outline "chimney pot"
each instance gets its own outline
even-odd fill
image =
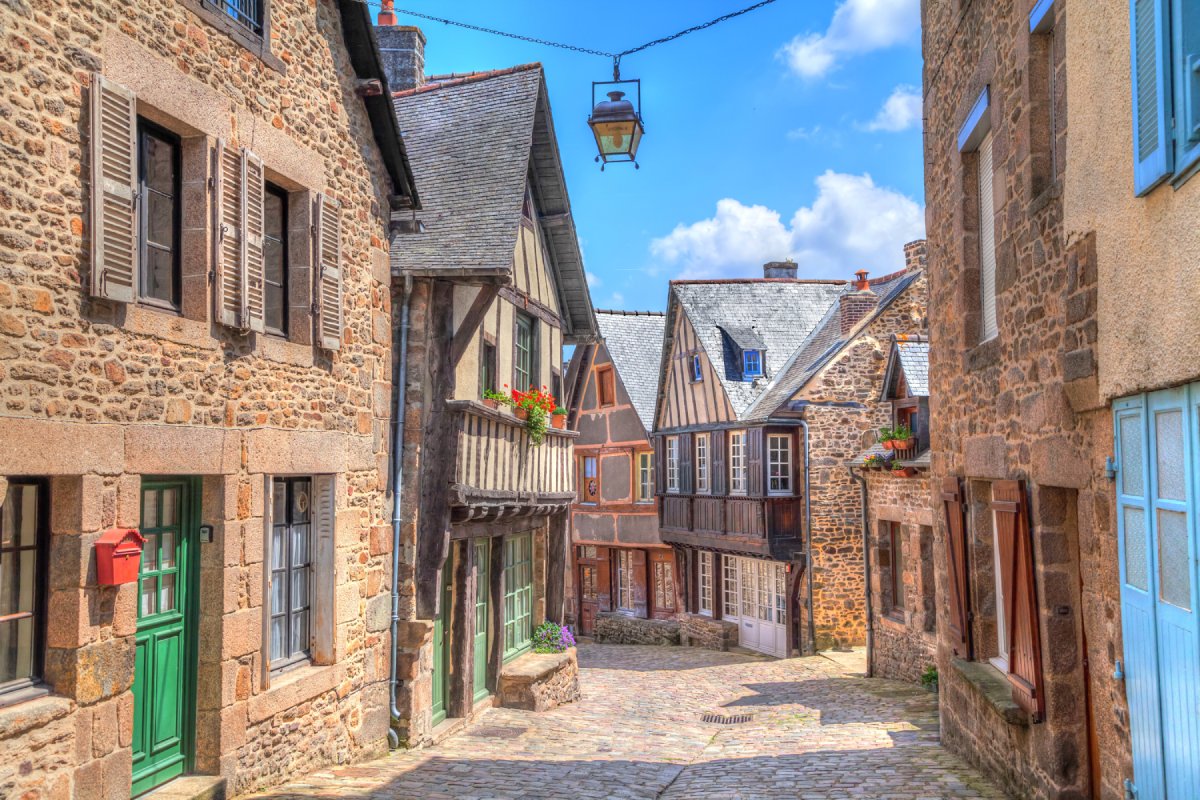
[[[854,287],[856,291],[869,291],[870,285],[867,277],[869,273],[867,270],[860,270],[855,272],[856,280],[854,283]]]
[[[855,273],[856,279],[853,283],[852,290],[841,295],[839,299],[840,331],[842,336],[846,335],[863,319],[873,312],[878,305],[879,297],[870,288],[867,270],[860,270]]]
[[[377,24],[379,27],[397,25],[397,17],[394,11],[394,0],[382,0],[380,13],[377,18]]]
[[[791,260],[785,261],[775,261],[764,264],[764,278],[771,279],[771,278],[796,279],[798,268],[797,263]]]

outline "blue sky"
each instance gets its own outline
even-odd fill
[[[862,267],[877,275],[903,266],[901,244],[924,234],[920,85],[919,0],[780,0],[757,11],[622,60],[622,77],[641,78],[646,134],[639,152],[640,169],[612,164],[601,174],[587,120],[591,104],[591,81],[611,78],[611,60],[498,37],[399,15],[400,24],[419,24],[427,34],[426,69],[431,74],[491,69],[539,60],[545,66],[556,129],[595,304],[599,308],[663,309],[667,281],[676,277],[759,277],[762,262],[790,257],[799,261],[801,277],[848,277]],[[751,0],[610,0],[604,3],[472,0],[397,0],[395,6],[507,31],[607,51],[619,51],[749,5]]]

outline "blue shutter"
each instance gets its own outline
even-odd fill
[[[1200,4],[1192,0],[1173,0],[1171,24],[1174,58],[1175,107],[1178,118],[1177,133],[1177,158],[1176,173],[1183,175],[1200,157]]]
[[[1167,0],[1131,0],[1132,95],[1135,192],[1140,196],[1150,191],[1173,171],[1170,111],[1171,85],[1169,67],[1170,47],[1167,10]]]

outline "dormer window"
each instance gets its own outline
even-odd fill
[[[699,354],[694,354],[691,358],[691,379],[693,383],[699,382],[703,382],[703,373],[702,369],[701,358]]]
[[[763,375],[761,350],[743,350],[743,376],[747,378],[757,377]]]

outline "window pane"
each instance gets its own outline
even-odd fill
[[[0,624],[0,683],[20,679],[29,678],[33,672],[34,640],[34,620],[30,617]]]
[[[2,509],[3,516],[0,520],[0,535],[3,547],[31,547],[36,546],[38,490],[37,486],[13,484],[9,486],[7,497]]]
[[[13,551],[4,553],[0,560],[0,616],[21,613],[33,613],[34,607],[35,578],[34,574],[35,556],[34,551]]]
[[[1158,489],[1157,496],[1163,499],[1186,501],[1186,493],[1184,473],[1184,453],[1183,420],[1182,411],[1177,410],[1155,414],[1157,453]]]
[[[1123,512],[1125,536],[1126,583],[1144,591],[1148,590],[1147,548],[1145,522],[1145,512],[1138,508],[1124,507]]]
[[[309,604],[309,574],[307,569],[301,569],[291,573],[291,595],[292,609],[296,610],[307,608]]]
[[[171,252],[148,246],[142,268],[144,285],[143,292],[145,296],[173,304],[175,295],[174,276],[174,261]]]
[[[155,613],[155,604],[157,593],[157,578],[153,577],[148,577],[141,580],[140,605],[140,609],[139,613],[141,617],[149,616]]]
[[[160,601],[160,612],[175,611],[175,583],[176,577],[175,573],[166,573],[161,576]]]
[[[271,606],[270,610],[272,614],[278,614],[286,612],[287,594],[287,573],[283,572],[272,572],[270,590],[271,602]]]
[[[295,613],[292,618],[292,629],[291,654],[307,652],[309,648],[309,612],[306,610]]]
[[[159,492],[156,490],[147,490],[142,492],[142,527],[147,528],[154,528],[158,527],[158,521],[157,504]]]
[[[161,569],[172,569],[176,566],[175,539],[175,534],[171,531],[165,531],[159,535],[161,559]],[[149,547],[150,543],[148,541],[146,549],[154,549]]]
[[[1142,429],[1141,420],[1135,416],[1125,416],[1120,419],[1120,443],[1124,468],[1120,470],[1123,492],[1128,495],[1139,496],[1144,495],[1144,487],[1142,466],[1143,462]]]
[[[144,179],[148,188],[170,195],[174,194],[175,180],[175,148],[173,144],[158,138],[148,133],[142,140],[144,152],[143,159]]]
[[[1184,609],[1191,609],[1191,563],[1188,553],[1188,529],[1186,513],[1158,510],[1158,523],[1160,588],[1161,600]]]
[[[150,190],[144,199],[147,205],[145,214],[146,226],[146,240],[167,250],[175,250],[175,201],[173,197],[155,192]]]
[[[168,488],[163,490],[162,495],[162,519],[160,523],[161,527],[173,526],[178,523],[178,507],[179,497],[177,488]]]
[[[284,231],[284,199],[277,192],[268,190],[264,198],[264,232],[267,237],[277,240],[282,238]]]
[[[299,523],[308,522],[310,518],[310,503],[311,497],[309,480],[297,481],[293,483],[293,514],[291,520],[294,523]]]
[[[282,616],[271,619],[271,657],[273,660],[285,657],[290,654],[287,651],[287,617]]]
[[[306,524],[302,525],[295,525],[292,529],[292,549],[291,566],[301,566],[309,563],[310,559],[309,550],[310,538],[309,534],[310,526]]]
[[[278,570],[286,568],[287,548],[286,534],[287,528],[283,525],[276,524],[273,528],[272,532],[271,551],[271,569]]]

